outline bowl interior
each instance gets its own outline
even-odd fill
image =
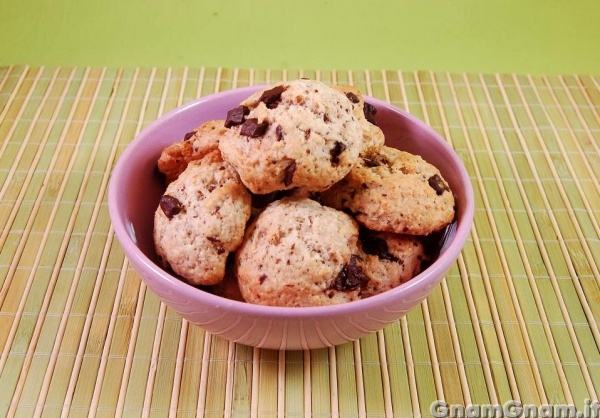
[[[164,190],[164,185],[156,170],[156,162],[163,148],[176,141],[205,121],[224,118],[228,111],[261,87],[250,87],[223,92],[194,101],[163,116],[144,129],[123,152],[113,174],[109,196],[109,204],[115,229],[128,256],[145,257],[155,264],[156,258],[153,243],[153,221],[154,211]],[[440,255],[430,270],[444,257],[450,258],[440,269],[440,276],[454,260],[465,241],[473,216],[473,196],[468,176],[458,156],[444,140],[428,126],[408,113],[375,98],[364,97],[377,108],[377,122],[386,135],[386,144],[421,156],[439,169],[456,195],[456,221],[444,236]],[[444,256],[444,252],[452,246],[452,254]]]

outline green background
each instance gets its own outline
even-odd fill
[[[520,0],[492,1],[458,0],[454,1],[318,0],[291,1],[257,0],[202,1],[186,0],[159,1],[155,0],[60,0],[16,1],[0,0],[0,65],[20,64],[58,66],[206,66],[284,69],[376,69],[549,74],[600,74],[600,1],[558,1]]]

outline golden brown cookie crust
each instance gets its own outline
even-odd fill
[[[345,176],[356,163],[363,148],[363,125],[354,112],[354,104],[341,92],[317,81],[307,80],[298,80],[278,84],[273,87],[259,92],[240,104],[248,109],[243,124],[231,124],[230,134],[224,135],[219,144],[224,159],[235,167],[244,183],[252,193],[263,194],[300,187],[309,191],[323,191]],[[248,129],[250,120],[257,129]],[[279,92],[266,98],[273,91]]]
[[[225,267],[228,254],[238,248],[242,241],[246,223],[249,218],[251,209],[250,196],[232,167],[222,160],[217,150],[200,159],[189,163],[186,169],[176,180],[169,184],[155,213],[154,226],[154,237],[156,252],[163,265],[170,268],[187,282],[194,285],[211,285],[220,282],[225,274]]]
[[[375,151],[366,154],[344,179],[326,191],[322,193],[321,198],[324,204],[351,213],[358,222],[373,230],[415,235],[427,235],[440,229],[452,222],[455,214],[454,209],[455,203],[453,194],[438,169],[418,156],[389,147],[384,146]]]
[[[158,170],[165,175],[167,183],[174,181],[185,169],[190,161],[198,160],[208,153],[218,149],[218,144],[222,135],[226,132],[223,120],[212,120],[204,123],[194,130],[186,134],[183,139],[170,145],[163,150],[158,160],[157,165]]]
[[[360,297],[360,278],[352,285],[347,286],[339,280],[344,280],[349,266],[359,269],[361,261],[358,245],[358,226],[348,215],[321,205],[317,202],[306,198],[284,198],[269,205],[254,221],[247,230],[244,242],[237,252],[236,257],[237,275],[241,292],[245,300],[252,303],[275,306],[316,306],[336,304],[356,300]]]
[[[361,248],[364,254],[364,269],[370,281],[362,288],[362,297],[366,298],[392,289],[408,281],[421,272],[423,265],[428,259],[421,237],[383,232],[369,231],[362,228],[360,236]]]

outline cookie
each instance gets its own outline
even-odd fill
[[[362,286],[367,280],[362,268],[362,259],[358,245],[358,227],[351,217],[339,211],[326,207],[311,199],[286,197],[267,206],[248,228],[242,245],[236,253],[236,272],[241,293],[247,302],[264,305],[293,307],[298,306],[317,306],[337,304],[359,299]]]
[[[355,116],[360,120],[363,126],[363,136],[364,150],[366,151],[378,148],[384,145],[385,139],[384,133],[377,125],[376,117],[377,109],[372,105],[364,100],[362,93],[355,87],[347,85],[336,85],[332,87],[340,91],[347,96],[349,100],[353,103]]]
[[[225,125],[230,131],[220,139],[219,147],[225,160],[234,166],[244,184],[255,194],[267,194],[275,191],[301,188],[310,191],[323,191],[344,177],[357,162],[363,147],[363,124],[355,114],[354,105],[345,94],[321,82],[302,79],[283,83],[258,92],[227,113]]]
[[[343,180],[321,194],[321,199],[324,204],[352,214],[358,222],[372,230],[415,235],[427,235],[441,229],[453,221],[455,212],[455,203],[453,193],[437,168],[418,156],[389,147],[383,146],[375,152],[367,153]]]
[[[156,253],[163,267],[169,268],[189,283],[195,285],[211,285],[220,282],[223,278],[228,254],[238,248],[242,241],[246,224],[249,218],[251,210],[250,196],[233,168],[222,160],[219,151],[213,151],[199,160],[190,161],[185,170],[178,178],[168,185],[155,212],[154,225],[154,237]]]
[[[362,228],[360,234],[360,243],[364,256],[364,271],[370,280],[362,288],[362,297],[366,298],[392,289],[410,280],[422,271],[429,259],[422,241],[421,237],[383,232],[370,231]]]
[[[208,153],[217,149],[220,138],[226,130],[224,124],[224,120],[212,120],[204,123],[194,130],[186,134],[183,139],[178,142],[172,144],[163,150],[158,160],[157,165],[158,170],[166,177],[166,181],[169,183],[176,179],[185,169],[190,161],[198,160]]]

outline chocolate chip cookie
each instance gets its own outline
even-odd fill
[[[389,147],[383,146],[377,150],[366,153],[345,178],[320,195],[323,203],[334,208],[345,211],[353,215],[357,221],[372,230],[415,235],[426,235],[439,230],[453,221],[455,212],[455,203],[453,193],[437,168],[418,156]]]
[[[172,182],[168,185],[155,212],[154,225],[154,238],[156,252],[163,267],[169,268],[190,284],[197,285],[212,285],[220,282],[224,277],[227,258],[229,253],[236,250],[242,241],[246,224],[251,212],[250,195],[231,166],[222,160],[219,151],[212,151],[199,160],[189,162],[186,169]]]
[[[311,199],[286,197],[270,204],[248,227],[243,243],[236,253],[236,272],[241,292],[246,302],[274,306],[318,306],[336,304],[360,299],[361,288],[368,280],[362,266],[363,261],[358,245],[358,227],[351,217],[339,211],[326,207]]]
[[[366,298],[394,288],[408,281],[421,272],[430,258],[426,253],[421,237],[417,236],[371,231],[361,227],[360,238],[361,248],[364,254],[364,270],[369,279],[362,290],[362,297]]]
[[[225,124],[229,132],[220,139],[219,146],[224,159],[234,166],[244,184],[255,194],[267,194],[275,191],[301,188],[310,191],[323,191],[344,177],[357,162],[363,147],[364,124],[355,112],[355,104],[344,93],[318,81],[301,79],[277,84],[273,87],[258,92],[227,113]]]
[[[208,153],[217,149],[219,141],[226,129],[223,120],[212,120],[204,123],[194,130],[187,133],[182,140],[172,144],[163,150],[158,160],[157,165],[158,171],[165,175],[167,183],[169,183],[176,179],[185,169],[190,161],[198,160]]]

